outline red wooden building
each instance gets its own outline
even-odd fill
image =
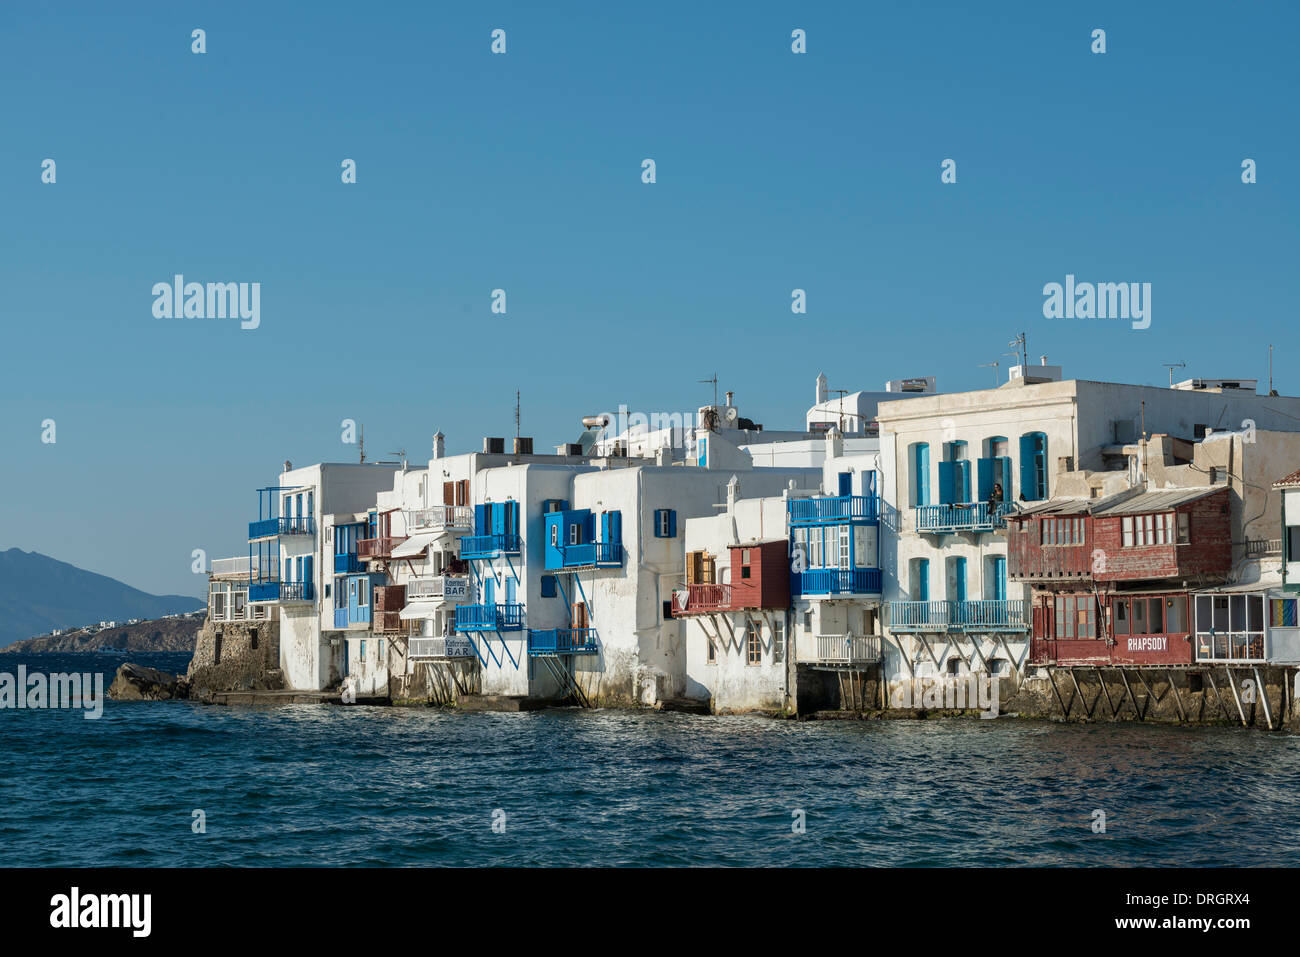
[[[676,615],[710,614],[717,612],[788,608],[790,604],[790,565],[788,540],[781,540],[730,546],[730,582],[716,582],[716,561],[705,552],[692,552],[687,555],[687,588],[675,594],[674,611]]]
[[[1112,664],[1153,665],[1193,663],[1191,591],[1227,581],[1231,568],[1232,520],[1227,486],[1149,491],[1133,490],[1100,499],[1054,499],[1008,516],[1008,578],[1033,584],[1031,661],[1068,665]]]

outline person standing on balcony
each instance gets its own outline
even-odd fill
[[[997,509],[1003,501],[1003,490],[1000,483],[995,483],[991,491],[988,503],[988,512],[990,520],[997,515]]]

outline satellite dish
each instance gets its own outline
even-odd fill
[[[735,421],[738,416],[738,408],[731,406],[726,408],[726,417],[727,421]]]

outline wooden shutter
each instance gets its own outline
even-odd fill
[[[449,506],[460,504],[456,500],[456,483],[448,481],[443,483],[443,504]]]

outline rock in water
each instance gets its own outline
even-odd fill
[[[157,669],[125,662],[118,670],[108,692],[108,696],[113,700],[126,701],[182,699],[188,697],[189,685],[183,678]]]

